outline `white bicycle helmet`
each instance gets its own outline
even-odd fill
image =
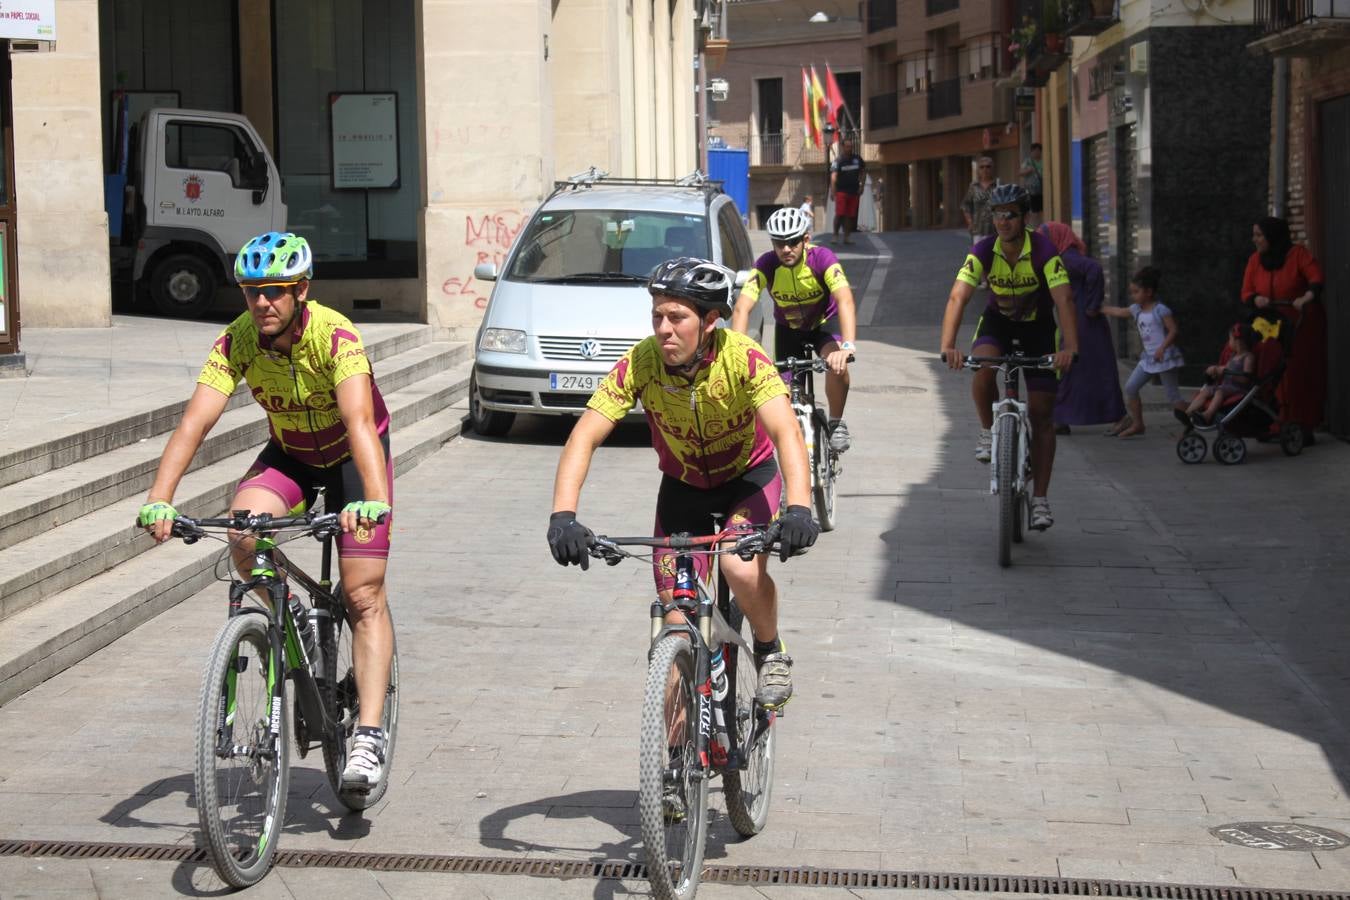
[[[808,233],[812,223],[811,218],[802,210],[798,207],[782,207],[773,212],[769,217],[766,224],[766,229],[771,239],[782,240],[793,240]]]

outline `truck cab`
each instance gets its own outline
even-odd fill
[[[244,116],[221,112],[165,108],[148,109],[127,136],[129,169],[124,187],[122,216],[112,250],[114,275],[132,281],[136,290],[147,294],[161,314],[191,318],[210,308],[217,287],[231,280],[235,254],[249,238],[270,230],[285,230],[287,215],[279,170],[256,130]],[[118,213],[110,207],[110,219]]]

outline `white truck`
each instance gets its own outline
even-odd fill
[[[105,199],[109,214],[114,279],[130,281],[137,292],[147,294],[161,314],[184,317],[196,316],[210,308],[217,287],[232,280],[234,256],[247,239],[270,230],[286,230],[287,213],[279,170],[258,133],[244,116],[222,112],[154,107],[146,111],[124,139],[125,174],[109,175]]]

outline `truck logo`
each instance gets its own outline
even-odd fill
[[[203,181],[197,174],[192,174],[187,176],[183,179],[184,195],[189,202],[196,203],[202,198]]]
[[[599,341],[593,339],[589,339],[581,343],[579,350],[581,356],[586,359],[594,359],[600,355],[601,351],[601,345]]]

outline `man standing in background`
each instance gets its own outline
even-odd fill
[[[1023,178],[1023,185],[1030,197],[1030,211],[1027,227],[1033,229],[1039,225],[1042,219],[1043,207],[1043,175],[1042,146],[1038,141],[1031,144],[1028,157],[1024,160],[1019,173]]]
[[[831,165],[830,188],[835,200],[835,217],[832,235],[836,240],[842,227],[844,244],[852,244],[851,234],[856,230],[859,205],[865,178],[865,162],[855,151],[853,139],[845,138],[842,143],[841,150]]]

